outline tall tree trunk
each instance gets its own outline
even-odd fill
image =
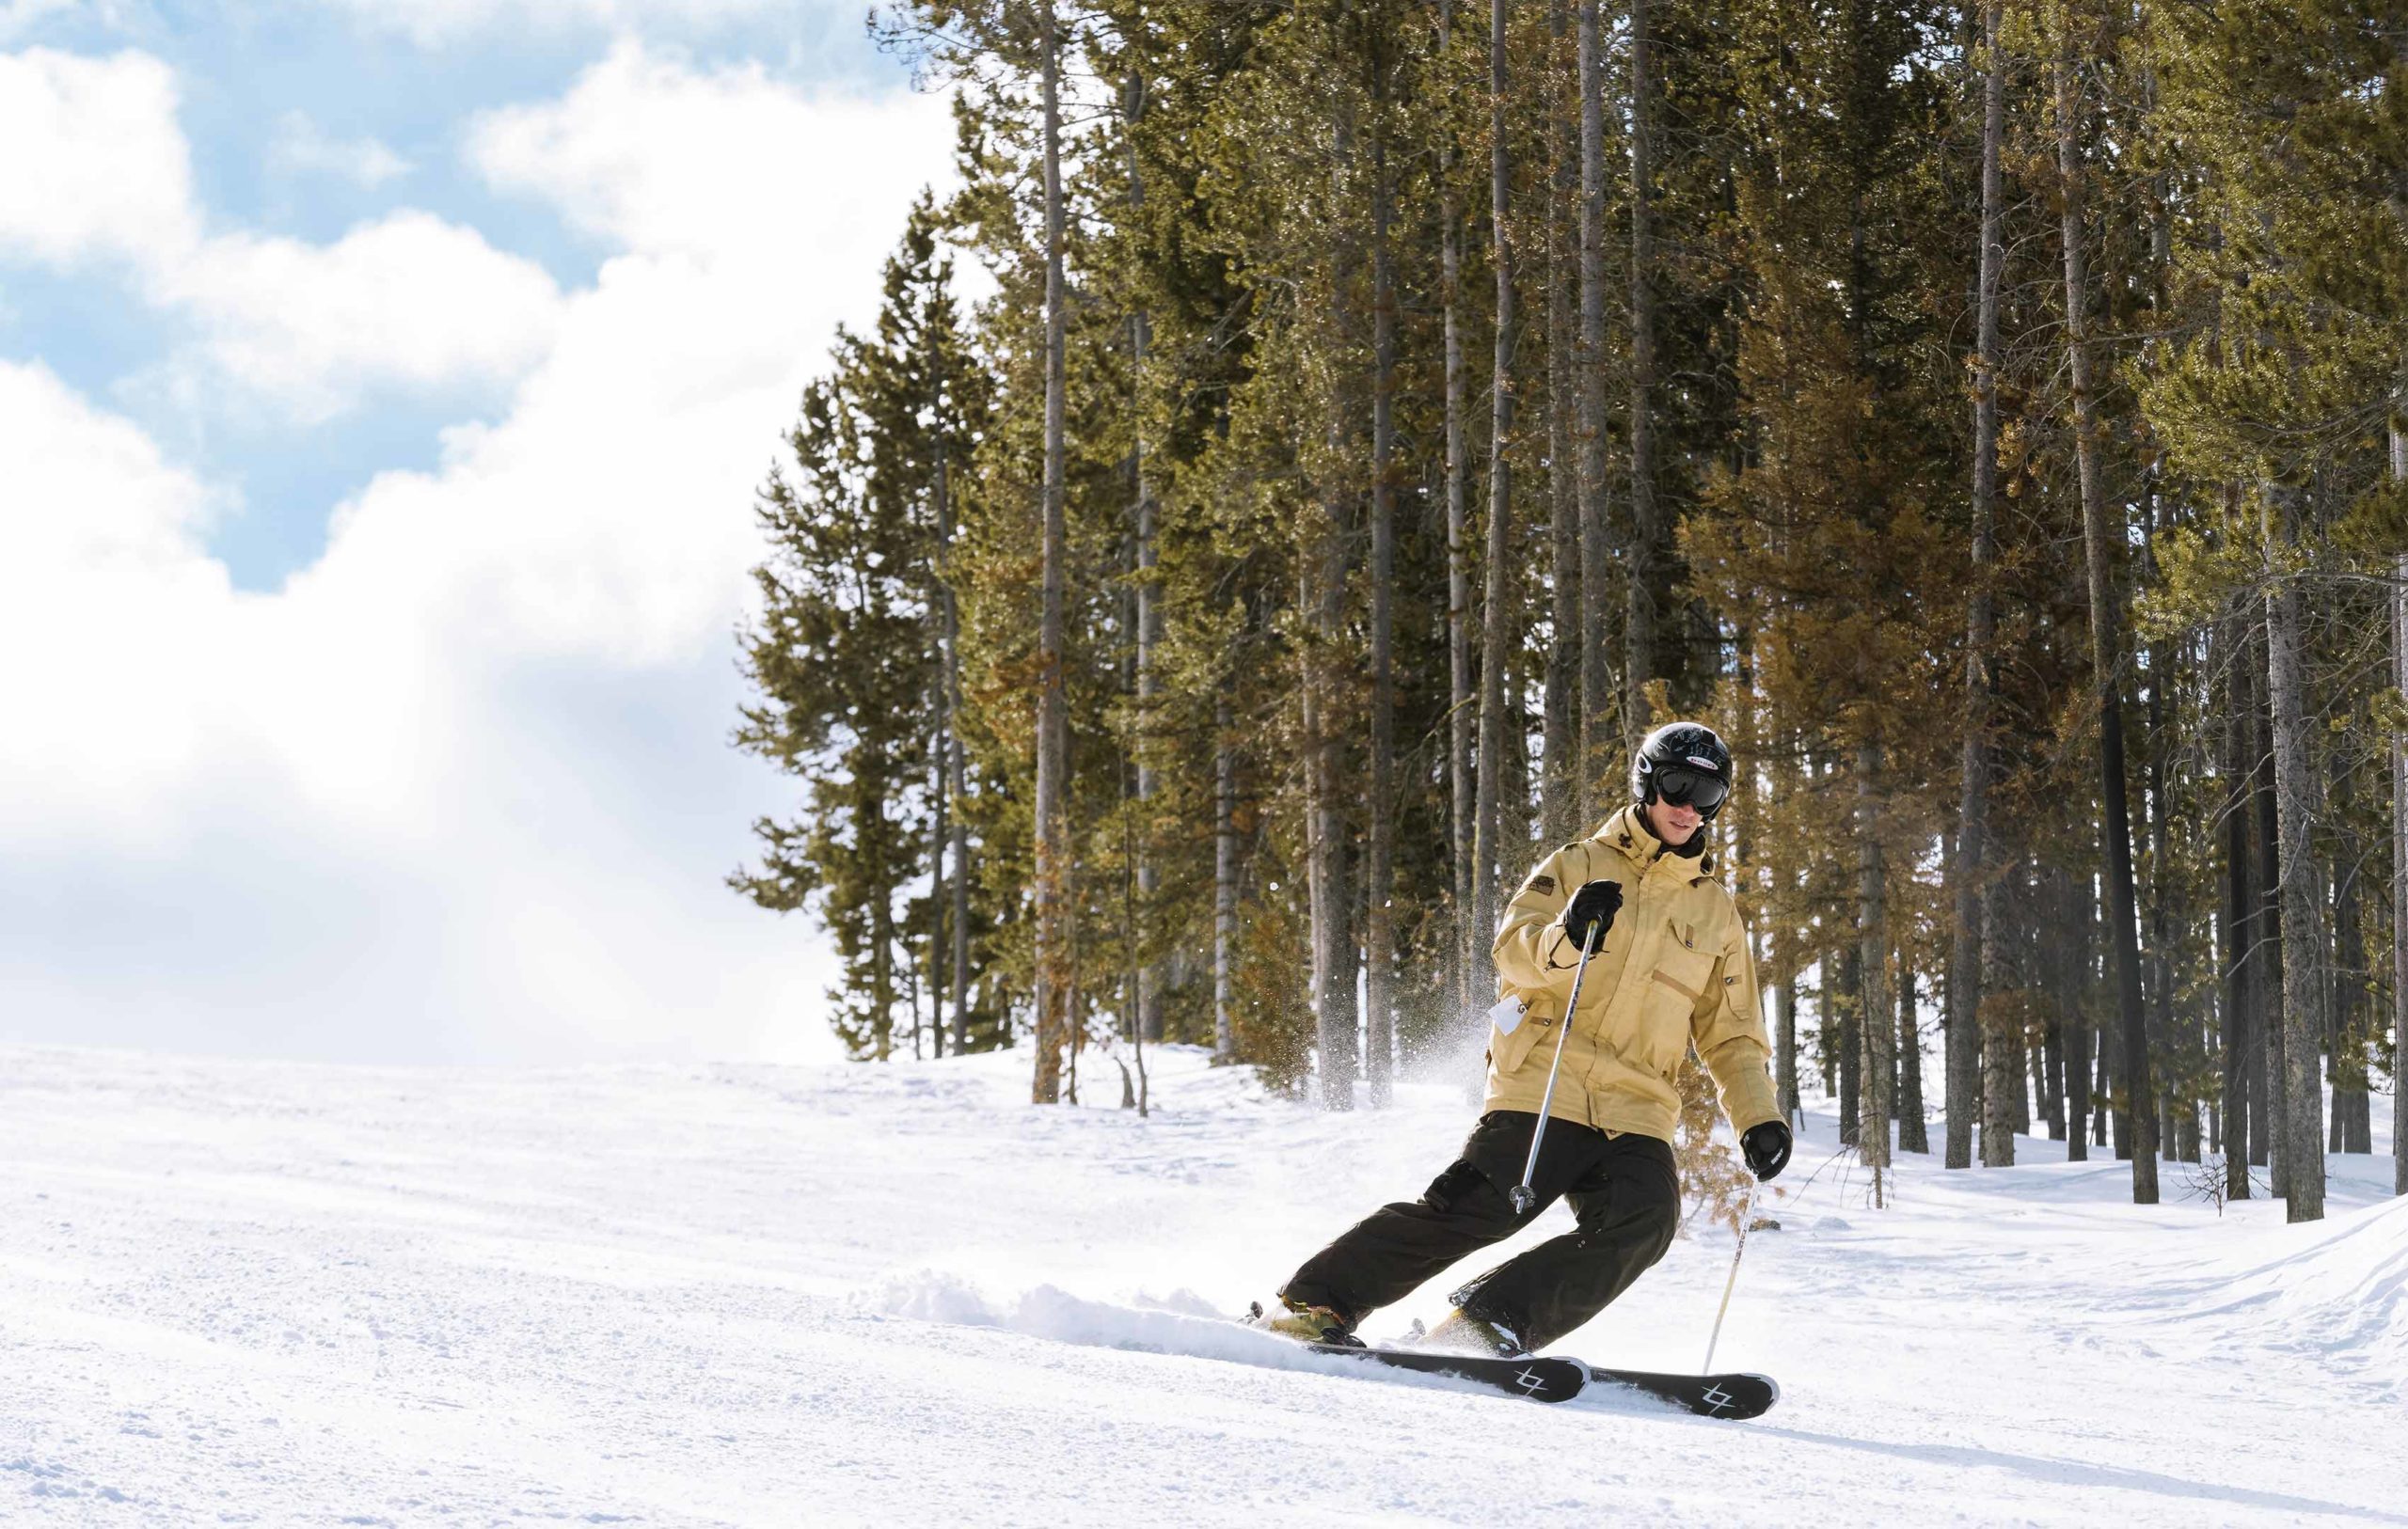
[[[1138,573],[1135,668],[1137,720],[1135,783],[1138,823],[1135,838],[1138,935],[1141,944],[1149,944],[1160,878],[1151,849],[1151,809],[1157,787],[1151,731],[1160,690],[1155,654],[1161,642],[1160,595],[1154,580],[1158,561],[1156,539],[1156,504],[1141,464],[1136,484]],[[1149,954],[1137,969],[1137,1033],[1146,1040],[1162,1040],[1162,961]],[[1145,344],[1145,315],[1137,316],[1135,358],[1142,366]]]
[[[948,882],[946,854],[951,809],[946,770],[945,719],[943,699],[937,703],[938,724],[931,739],[929,788],[933,812],[929,955],[930,1034],[934,1057],[941,1060],[945,1053],[947,981]]]
[[[2061,956],[2065,981],[2065,1000],[2059,1006],[2067,1161],[2087,1161],[2096,1114],[2092,1107],[2093,1028],[2085,997],[2091,989],[2090,974],[2096,910],[2086,876],[2077,881],[2070,873],[2061,869],[2062,918],[2068,956]]]
[[[1135,794],[1138,804],[1136,908],[1140,942],[1148,944],[1160,877],[1151,852],[1151,804],[1157,789],[1151,732],[1160,687],[1155,654],[1161,641],[1161,602],[1156,581],[1158,509],[1149,478],[1143,392],[1150,334],[1149,315],[1142,307],[1130,316],[1133,406],[1132,454],[1137,570],[1135,640],[1135,686],[1138,718],[1135,744]],[[1148,102],[1144,75],[1132,71],[1123,83],[1122,101],[1129,205],[1133,218],[1142,213],[1145,188],[1133,133]],[[1136,980],[1137,1034],[1142,1041],[1162,1039],[1162,964],[1151,956],[1139,965]]]
[[[2114,1032],[2102,1025],[2092,1029],[2084,1042],[2093,1048],[2096,1062],[2092,1076],[2092,1096],[2099,1104],[2093,1114],[2092,1144],[2103,1148],[2109,1147],[2110,1122],[2116,1088],[2113,1065],[2115,1049]],[[2118,1160],[2129,1159],[2129,1143],[2117,1149]]]
[[[2179,1025],[2184,1039],[2178,1038],[2168,912],[2170,863],[2167,843],[2166,762],[2170,752],[2165,698],[2175,666],[2167,646],[2153,642],[2147,649],[2149,676],[2147,787],[2151,809],[2151,1014],[2156,1052],[2169,1058],[2176,1075],[2157,1087],[2161,1155],[2191,1163],[2199,1161],[2198,1130],[2201,1109],[2189,1079],[2197,1077],[2196,1024]],[[2151,328],[2168,328],[2168,289],[2172,272],[2172,219],[2168,204],[2169,173],[2162,164],[2147,182],[2148,262],[2146,282]],[[2160,575],[2155,554],[2162,470],[2161,462],[2152,459],[2145,470],[2143,555],[2146,578],[2154,586]],[[2141,111],[2153,118],[2159,107],[2158,71],[2152,60],[2140,70]],[[2178,1100],[2174,1084],[2181,1080],[2184,1092]]]
[[[1071,969],[1063,925],[1067,874],[1065,810],[1068,763],[1068,717],[1063,664],[1066,544],[1064,208],[1060,171],[1059,36],[1054,0],[1045,0],[1038,9],[1041,67],[1043,193],[1045,227],[1044,404],[1040,625],[1038,659],[1038,715],[1034,835],[1037,921],[1035,948],[1036,1029],[1032,1101],[1050,1105],[1060,1099],[1062,1051],[1069,1037]]]
[[[1840,1116],[1840,1141],[1843,1145],[1863,1149],[1864,1048],[1862,1037],[1865,1017],[1863,967],[1861,942],[1851,940],[1839,954],[1841,985],[1838,1030]]]
[[[1880,818],[1877,797],[1880,754],[1877,746],[1867,741],[1857,748],[1855,782],[1859,843],[1859,945],[1861,972],[1859,1033],[1863,1049],[1859,1113],[1860,1151],[1873,1174],[1873,1202],[1877,1209],[1885,1206],[1891,1150],[1891,1111],[1890,1080],[1895,1022],[1886,981],[1889,952],[1883,854],[1876,833]]]
[[[1465,1022],[1490,1001],[1478,993],[1484,942],[1494,935],[1480,928],[1475,906],[1475,787],[1472,770],[1474,727],[1472,602],[1467,499],[1466,393],[1461,324],[1462,219],[1454,184],[1454,147],[1450,134],[1442,136],[1439,151],[1445,464],[1449,588],[1448,623],[1450,655],[1449,766],[1455,899],[1457,1011]],[[1451,48],[1452,0],[1439,0],[1440,55]]]
[[[2085,261],[2078,92],[2070,19],[2060,3],[2055,76],[2056,142],[2061,196],[2067,352],[2083,524],[2097,706],[2100,728],[2100,780],[2106,814],[2107,878],[2124,1064],[2123,1106],[2131,1117],[2133,1203],[2147,1205],[2158,1202],[2154,1110],[2141,977],[2118,678],[2122,626],[2121,603],[2114,585],[2113,546],[2122,538],[2110,532],[2099,455],[2099,443],[2087,340]]]
[[[2251,1198],[2252,1127],[2248,1085],[2249,1059],[2254,1055],[2252,979],[2260,967],[2251,948],[2256,925],[2250,847],[2249,722],[2251,688],[2245,676],[2249,652],[2244,623],[2227,617],[2218,627],[2219,668],[2226,689],[2222,771],[2228,795],[2222,807],[2226,876],[2220,940],[2223,972],[2222,1080],[2226,1196],[2233,1201]]]
[[[2034,1096],[2038,1102],[2033,1133],[2036,1135],[2043,1127],[2051,1140],[2061,1140],[2064,1134],[2061,1079],[2062,1022],[2058,1017],[2051,1013],[2044,1020],[2028,1051]]]
[[[1506,675],[1516,633],[1511,608],[1511,447],[1514,422],[1513,363],[1514,318],[1510,229],[1510,161],[1506,127],[1508,0],[1491,0],[1489,61],[1493,265],[1496,275],[1491,450],[1476,792],[1473,898],[1477,986],[1484,996],[1491,984],[1488,947],[1497,922],[1506,735]]]
[[[1800,1112],[1797,1025],[1797,981],[1795,972],[1784,964],[1775,988],[1776,1033],[1776,1100],[1785,1118],[1795,1125]]]
[[[2030,1067],[2037,1107],[2035,1132],[2043,1125],[2051,1140],[2063,1140],[2066,1136],[2064,1063],[2066,1032],[2072,1027],[2064,1005],[2052,1003],[2042,1007],[2043,1017],[2030,1048]],[[2024,967],[2036,990],[2041,985],[2050,964],[2037,959],[2050,918],[2055,911],[2046,894],[2046,881],[2036,891],[2026,942]]]
[[[1142,959],[1141,921],[1136,903],[1136,873],[1140,854],[1129,791],[1133,771],[1125,765],[1119,773],[1124,785],[1120,802],[1123,829],[1121,937],[1124,969],[1122,1012],[1125,1031],[1132,1045],[1134,1072],[1133,1087],[1130,1064],[1121,1063],[1116,1052],[1113,1059],[1121,1070],[1124,1091],[1121,1108],[1133,1108],[1142,1120],[1149,1115],[1149,1095],[1145,1060],[1146,1038],[1142,1019],[1144,972]]]
[[[1613,549],[1608,505],[1608,433],[1606,402],[1606,156],[1604,134],[1604,58],[1599,0],[1579,0],[1577,29],[1580,163],[1578,393],[1580,465],[1579,486],[1580,558],[1581,819],[1592,828],[1619,799],[1614,762],[1621,739],[1614,724],[1614,683],[1608,632],[1608,595]]]
[[[1304,695],[1307,711],[1307,877],[1311,924],[1312,971],[1322,1107],[1328,1110],[1352,1110],[1358,1067],[1354,952],[1345,878],[1345,820],[1339,783],[1339,701],[1345,687],[1339,670],[1348,560],[1350,493],[1339,465],[1348,457],[1346,431],[1351,405],[1342,366],[1334,367],[1328,408],[1327,481],[1323,484],[1323,520],[1317,546],[1306,555],[1311,586],[1305,605],[1313,627]],[[1346,304],[1352,286],[1353,247],[1350,231],[1342,225],[1335,231],[1329,318],[1333,355],[1343,357],[1349,343]],[[1346,205],[1353,145],[1353,125],[1342,104],[1333,124],[1332,192],[1334,205]]]
[[[2257,739],[2253,770],[2258,883],[2254,946],[2262,957],[2253,986],[2258,1002],[2253,1031],[2259,1040],[2257,1086],[2262,1096],[2263,1140],[2273,1195],[2286,1198],[2289,1144],[2284,1076],[2286,964],[2280,901],[2286,859],[2281,839],[2274,766],[2274,727],[2268,678],[2271,658],[2263,613],[2252,630],[2251,715]]]
[[[1634,745],[1652,718],[1644,692],[1650,681],[1661,676],[1663,664],[1656,651],[1662,528],[1656,480],[1656,448],[1652,402],[1656,380],[1656,265],[1653,191],[1656,80],[1652,31],[1654,0],[1630,0],[1631,268],[1630,273],[1631,368],[1629,425],[1633,533],[1628,578],[1624,642],[1626,697],[1624,717],[1625,741]]]
[[[2298,490],[2269,484],[2264,499],[2263,515],[2268,616],[2269,680],[2274,740],[2273,758],[2282,873],[2280,897],[2282,936],[2287,956],[2283,977],[2283,1090],[2286,1115],[2284,1147],[2288,1222],[2321,1220],[2324,1201],[2324,1167],[2319,1061],[2322,1030],[2316,964],[2307,955],[2321,949],[2309,830],[2311,799],[2300,594],[2297,581],[2285,571],[2287,557],[2299,542]]]
[[[1817,1060],[1824,1096],[1839,1104],[1841,1143],[1853,1145],[1854,1136],[1852,1123],[1855,1105],[1853,1091],[1842,1088],[1839,1083],[1843,1032],[1840,1021],[1841,999],[1840,958],[1835,949],[1818,953],[1817,1038]]]
[[[1768,916],[1773,921],[1772,944],[1776,1024],[1774,1066],[1777,1106],[1795,1127],[1800,1111],[1797,1022],[1797,982],[1798,967],[1799,934],[1786,908],[1787,898],[1777,896],[1769,899]],[[1788,878],[1792,873],[1777,862],[1769,868],[1776,878]]]
[[[2329,909],[2333,958],[2327,968],[2324,996],[2325,1080],[2333,1101],[2327,1146],[2332,1153],[2370,1153],[2366,1036],[2359,1018],[2367,962],[2360,907],[2362,890],[2358,865],[2345,853],[2337,852],[2326,860],[2331,888]],[[2353,820],[2356,781],[2349,755],[2337,750],[2327,814],[2333,822],[2346,824]]]
[[[2166,645],[2151,644],[2150,757],[2147,768],[2152,863],[2150,903],[2153,1048],[2167,1059],[2173,1074],[2158,1084],[2160,1155],[2167,1160],[2199,1162],[2199,1127],[2204,1111],[2194,1081],[2201,1069],[2200,1028],[2193,1015],[2176,1010],[2171,903],[2176,891],[2173,855],[2169,841],[2168,757],[2175,747],[2163,691],[2171,681],[2173,659]]]
[[[914,1062],[924,1060],[922,1034],[924,1022],[920,999],[920,983],[916,962],[907,959],[901,965],[901,978],[911,1020],[911,1055]]]
[[[871,899],[873,953],[872,984],[874,1058],[880,1063],[890,1060],[892,1049],[892,1017],[895,996],[892,958],[894,937],[891,909],[893,892],[890,887],[880,886],[873,889]]]
[[[2069,1108],[2081,1079],[2079,1067],[2069,1064],[2086,1027],[2081,973],[2063,953],[2080,949],[2085,918],[2086,892],[2065,869],[2052,866],[2045,881],[2047,920],[2055,957],[2041,964],[2052,993],[2045,1038],[2047,1088],[2043,1112],[2049,1123],[2051,1139],[2067,1142],[2068,1161],[2083,1156],[2075,1143],[2083,1126]]]
[[[2005,969],[2008,931],[2004,911],[2008,891],[2004,879],[1993,879],[1984,888],[1981,925],[1984,1001],[1978,1017],[1982,1031],[1983,1095],[1980,1159],[1984,1167],[2013,1166],[2015,1159],[2015,1119],[2023,1092],[2021,1048],[2017,1031],[2022,1017],[2014,1003]]]
[[[1900,1151],[1929,1154],[1924,1095],[1921,1041],[1917,1006],[1916,982],[1901,950],[1898,977],[1898,1062],[1899,1088],[1896,1111],[1899,1122],[1899,1147]]]
[[[969,1017],[967,991],[970,960],[969,922],[970,915],[967,823],[958,810],[952,821],[953,872],[950,887],[952,911],[949,927],[952,949],[948,969],[955,1052],[966,1052],[969,1046]],[[964,749],[958,734],[948,738],[948,764],[953,800],[965,800]],[[953,687],[958,706],[958,687],[957,670]]]
[[[2327,1077],[2334,1105],[2328,1147],[2335,1153],[2369,1153],[2366,1048],[2358,1016],[2366,955],[2359,911],[2359,880],[2355,867],[2336,858],[2332,870],[2333,967],[2326,1011]],[[2331,817],[2338,823],[2351,819],[2352,779],[2345,759],[2336,776]]]
[[[1521,637],[1528,629],[1523,618],[1521,581],[1509,572],[1506,585],[1513,620],[1507,641],[1503,679],[1502,746],[1500,756],[1497,874],[1499,879],[1494,914],[1501,920],[1505,877],[1516,875],[1528,861],[1535,840],[1533,762],[1528,744],[1532,719],[1527,701],[1531,689],[1530,654]]]
[[[2164,646],[2152,642],[2144,648],[2147,671],[2147,733],[2143,769],[2147,833],[2150,851],[2149,905],[2150,954],[2148,958],[2147,1027],[2151,1055],[2169,1059],[2178,1078],[2188,1057],[2188,1048],[2176,1045],[2172,995],[2167,899],[2169,882],[2164,760],[2168,748],[2164,696],[2171,666]],[[2188,1111],[2178,1120],[2172,1078],[2156,1089],[2155,1136],[2162,1159],[2197,1161],[2195,1139],[2190,1141],[2184,1157],[2185,1135],[2195,1137],[2195,1111]],[[2145,579],[2154,582],[2157,492],[2153,481],[2144,495],[2142,555]]]
[[[1369,748],[1372,759],[1366,873],[1367,1064],[1370,1103],[1383,1109],[1389,1103],[1392,1083],[1394,936],[1391,897],[1394,796],[1392,609],[1395,553],[1394,380],[1396,358],[1396,298],[1390,232],[1392,193],[1388,177],[1386,61],[1375,62],[1375,120],[1373,149],[1373,351],[1371,590],[1371,688]]]
[[[1327,590],[1339,560],[1330,546],[1339,537],[1336,524],[1326,524],[1307,549],[1300,576],[1299,607],[1309,613],[1315,630],[1304,658],[1300,698],[1303,729],[1310,1001],[1314,1015],[1320,1103],[1324,1110],[1341,1111],[1353,1108],[1355,1069],[1352,962],[1345,960],[1347,910],[1340,867],[1342,815],[1336,799],[1335,740],[1332,715],[1335,683],[1328,648],[1335,636],[1325,619],[1332,604]],[[1338,518],[1334,506],[1326,512],[1331,523]]]
[[[2395,733],[2392,741],[2393,813],[2392,901],[2394,1048],[2393,1052],[2395,1194],[2408,1195],[2408,733]],[[2399,691],[2408,696],[2408,550],[2395,560],[2392,598],[2394,682]],[[2395,481],[2408,481],[2408,395],[2395,398],[2389,437],[2391,475]]]
[[[1079,1063],[1086,1034],[1086,1002],[1081,986],[1079,969],[1074,960],[1069,964],[1069,979],[1066,994],[1066,1027],[1069,1036],[1067,1063],[1064,1072],[1062,1102],[1074,1106],[1078,1105]],[[1075,951],[1077,937],[1077,911],[1074,906],[1069,911],[1065,942]]]
[[[1573,449],[1574,406],[1573,230],[1576,120],[1566,122],[1562,114],[1564,45],[1568,36],[1567,0],[1551,0],[1548,57],[1543,78],[1549,109],[1549,194],[1546,221],[1547,436],[1551,559],[1551,634],[1545,662],[1539,837],[1549,845],[1570,841],[1580,814],[1576,696],[1580,578],[1577,467]]]
[[[959,618],[958,595],[952,581],[951,548],[954,531],[950,481],[951,445],[943,428],[944,414],[940,411],[933,501],[937,525],[936,567],[940,614],[941,678],[941,768],[945,796],[954,805],[967,802],[964,752],[958,733],[961,699],[959,672]],[[956,1054],[968,1050],[968,1022],[966,994],[969,959],[968,825],[958,805],[950,817],[951,874],[948,885],[949,915],[939,918],[940,930],[950,937],[949,959],[945,962]],[[952,378],[947,374],[943,409],[954,404]]]
[[[2002,0],[1988,0],[1982,12],[1986,58],[1981,169],[1980,244],[1974,370],[1972,525],[1962,773],[1953,895],[1955,915],[1948,974],[1945,1051],[1946,1168],[1970,1168],[1978,1079],[1982,894],[1988,845],[1988,714],[1991,691],[1990,653],[1995,628],[1992,578],[1997,557],[1994,524],[1997,487],[1999,291],[2004,253],[2001,231],[2004,197],[2002,171],[2005,69],[2000,36]]]
[[[1235,824],[1235,755],[1230,707],[1224,689],[1215,699],[1214,878],[1214,909],[1212,968],[1215,1064],[1230,1064],[1237,1060],[1232,1001],[1232,964],[1236,931],[1238,891],[1238,835]]]

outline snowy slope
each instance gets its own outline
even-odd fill
[[[1422,1378],[1381,1379],[1207,1318],[1260,1295],[1354,1215],[1426,1183],[1470,1122],[1459,1090],[1417,1086],[1389,1113],[1335,1117],[1273,1099],[1190,1051],[1156,1057],[1154,1118],[1106,1108],[1031,1110],[1019,1056],[888,1066],[635,1068],[498,1072],[371,1070],[0,1047],[0,1522],[35,1524],[630,1522],[655,1525],[875,1523],[2106,1522],[2408,1524],[2408,1471],[2396,1443],[2408,1387],[2408,1201],[2387,1200],[2388,1159],[2337,1159],[2329,1221],[2288,1229],[2277,1205],[2129,1206],[2127,1170],[2023,1141],[2019,1169],[1948,1175],[1909,1158],[1893,1209],[1870,1210],[1822,1121],[1784,1184],[1781,1231],[1752,1237],[1719,1359],[1780,1377],[1785,1400],[1758,1423],[1709,1423],[1608,1397],[1545,1409]],[[1703,1230],[1562,1349],[1614,1363],[1694,1368],[1729,1262],[1728,1234]],[[1443,1282],[1372,1321],[1373,1334],[1442,1311]]]

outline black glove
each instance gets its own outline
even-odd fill
[[[1760,1182],[1775,1178],[1788,1163],[1792,1152],[1793,1135],[1786,1122],[1775,1120],[1762,1123],[1749,1128],[1741,1138],[1742,1153],[1747,1164]]]
[[[1599,879],[1585,883],[1575,893],[1560,919],[1561,925],[1576,945],[1587,949],[1591,925],[1594,925],[1599,945],[1609,929],[1623,902],[1623,889],[1616,880]]]

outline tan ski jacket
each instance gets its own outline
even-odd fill
[[[1567,1033],[1550,1115],[1604,1129],[1672,1140],[1678,1113],[1677,1072],[1692,1042],[1718,1084],[1722,1110],[1737,1132],[1781,1117],[1766,1069],[1768,1048],[1746,929],[1727,888],[1714,876],[1711,854],[1693,859],[1671,854],[1648,829],[1642,812],[1633,806],[1617,812],[1591,837],[1548,854],[1512,898],[1492,947],[1501,1007],[1492,1015],[1485,1109],[1539,1111],[1580,950],[1557,922],[1576,889],[1593,878],[1621,882],[1624,903],[1589,966],[1577,1013]]]

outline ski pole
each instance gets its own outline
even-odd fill
[[[1532,1184],[1564,1047],[1564,1040],[1576,1014],[1576,1005],[1585,972],[1600,934],[1600,924],[1592,922],[1576,970],[1569,1001],[1560,1021],[1558,1042],[1521,1183],[1512,1190],[1509,1197],[1516,1216],[1528,1214],[1537,1198]]]
[[[1709,1340],[1709,1345],[1702,1373],[1711,1373],[1713,1358],[1743,1254],[1748,1233],[1751,1225],[1760,1182],[1751,1184],[1739,1226],[1738,1238],[1734,1259]]]

